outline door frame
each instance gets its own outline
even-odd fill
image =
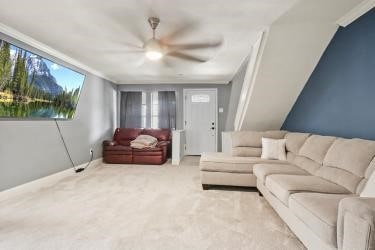
[[[216,88],[184,88],[183,91],[183,127],[186,132],[186,103],[187,97],[186,92],[189,91],[210,91],[214,91],[215,99],[215,104],[214,102],[215,108],[215,147],[216,153],[218,150],[218,89]],[[186,150],[186,142],[185,144],[185,152]]]

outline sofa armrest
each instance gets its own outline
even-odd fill
[[[342,200],[339,205],[337,231],[338,249],[343,250],[355,249],[358,250],[375,250],[375,198],[350,197]]]
[[[106,140],[104,141],[103,142],[103,146],[113,146],[117,145],[117,142],[116,141]]]

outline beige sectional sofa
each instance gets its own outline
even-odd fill
[[[360,195],[375,167],[375,141],[356,139],[347,139],[301,133],[292,133],[284,131],[270,131],[264,132],[242,131],[230,133],[231,152],[217,153],[203,153],[200,163],[202,184],[205,190],[211,185],[221,185],[257,187],[259,191],[302,242],[310,249],[329,249],[360,250],[370,249],[375,250],[375,198],[362,198]],[[270,138],[286,138],[287,161],[269,160],[261,159],[261,137]]]

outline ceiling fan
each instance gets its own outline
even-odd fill
[[[149,40],[141,41],[144,46],[138,48],[137,52],[141,52],[145,54],[146,58],[152,61],[156,61],[161,59],[165,57],[172,57],[184,60],[195,62],[205,62],[210,59],[186,53],[187,50],[206,49],[219,47],[222,43],[222,39],[215,39],[211,41],[207,42],[197,43],[179,44],[175,44],[169,43],[169,40],[179,35],[179,29],[170,35],[164,37],[156,38],[156,30],[161,20],[157,17],[149,17],[148,22],[152,30],[152,36]]]

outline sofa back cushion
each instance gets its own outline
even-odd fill
[[[308,136],[300,149],[294,158],[293,163],[313,175],[317,170],[321,168],[325,156],[329,148],[332,144],[335,139],[335,137],[316,135]],[[299,140],[295,139],[293,144],[289,143],[289,150],[293,150],[293,151],[297,150],[298,145],[297,141],[303,141],[300,137]],[[303,138],[302,135],[298,136]],[[296,135],[293,137],[297,137]]]
[[[294,154],[298,154],[299,151],[302,146],[310,135],[309,133],[302,133],[290,132],[285,135],[286,143],[286,149],[288,152],[292,152]]]
[[[152,136],[158,139],[158,141],[170,141],[171,139],[171,130],[169,129],[144,129],[141,133],[141,134],[148,135]]]
[[[322,164],[326,154],[336,138],[335,137],[327,136],[315,135],[311,135],[305,142],[301,148],[299,152],[299,155],[306,157],[320,164]]]
[[[262,137],[266,138],[277,139],[282,139],[285,137],[286,131],[282,131],[278,130],[279,131],[267,131],[263,132],[259,131],[237,131],[232,133],[232,156],[251,157],[260,157],[262,150]]]
[[[233,147],[232,150],[232,156],[245,157],[260,157],[262,152],[262,148],[261,147],[257,148],[253,147]]]
[[[375,154],[375,141],[364,140],[360,139],[348,139],[338,138],[333,144],[328,151],[323,162],[323,167],[316,172],[316,175],[319,176],[344,187],[353,193],[356,193],[358,184],[365,178],[367,170],[369,167],[370,163],[373,159]]]
[[[113,140],[114,139],[118,144],[125,146],[129,146],[130,145],[130,141],[134,140],[137,136],[141,133],[142,129],[134,128],[117,128],[115,131]]]

